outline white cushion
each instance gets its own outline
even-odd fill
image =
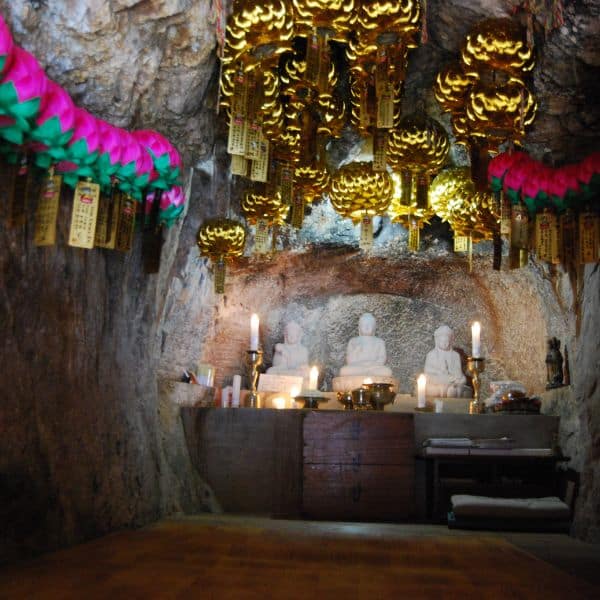
[[[468,495],[453,495],[451,499],[453,513],[458,517],[488,517],[513,518],[560,519],[570,519],[570,513],[568,505],[557,497],[529,498],[502,498]]]

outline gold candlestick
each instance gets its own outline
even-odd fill
[[[472,376],[472,380],[474,392],[473,400],[469,403],[469,414],[479,414],[483,413],[485,408],[483,400],[481,399],[480,392],[481,382],[479,376],[485,369],[485,359],[481,357],[467,357],[467,369]]]
[[[260,396],[257,391],[257,387],[259,375],[258,369],[262,363],[263,357],[263,352],[260,350],[247,350],[247,362],[251,370],[250,375],[250,392],[245,399],[245,406],[251,408],[261,408],[261,403]]]

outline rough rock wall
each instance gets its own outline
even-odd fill
[[[600,334],[600,264],[586,266],[583,276],[583,297],[581,311],[582,315],[578,346],[575,358],[574,381],[575,401],[580,415],[580,446],[583,450],[584,458],[581,480],[580,495],[575,514],[574,531],[577,536],[591,541],[600,542]]]
[[[200,198],[208,194],[204,180],[196,176],[190,209],[194,217],[168,232],[159,276],[142,275],[139,240],[131,254],[73,249],[65,244],[70,213],[68,196],[61,203],[59,240],[54,248],[34,248],[32,241],[32,218],[23,230],[8,230],[0,217],[0,471],[0,561],[77,542],[123,527],[140,525],[176,511],[194,512],[206,508],[207,491],[190,465],[179,420],[171,407],[158,399],[156,379],[161,350],[160,324],[173,275],[185,260],[205,207]],[[201,160],[213,151],[216,86],[214,39],[208,2],[93,2],[39,2],[0,0],[0,11],[13,30],[16,41],[34,53],[51,76],[67,88],[79,105],[114,123],[130,128],[154,127],[178,142],[186,158]],[[35,190],[29,200],[33,207]]]

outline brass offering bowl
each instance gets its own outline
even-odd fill
[[[305,402],[302,408],[307,409],[319,409],[319,403],[324,403],[330,400],[326,397],[320,396],[304,395],[300,395],[295,397],[295,402]]]
[[[356,389],[351,392],[354,409],[361,410],[369,410],[373,408],[373,406],[371,403],[371,393],[367,386],[363,386]]]
[[[395,397],[395,393],[393,390],[393,384],[389,383],[373,383],[363,385],[369,390],[370,396],[370,402],[374,410],[384,410],[384,406],[393,402]]]
[[[342,392],[337,392],[337,398],[339,402],[343,405],[345,410],[351,410],[354,408],[353,404],[353,400],[352,391],[344,391]]]

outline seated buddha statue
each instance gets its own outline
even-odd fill
[[[291,321],[286,324],[284,331],[284,343],[276,343],[273,359],[273,365],[265,371],[270,374],[301,376],[308,380],[310,372],[310,368],[308,364],[308,349],[300,343],[303,333],[301,328],[295,321]]]
[[[392,373],[391,369],[385,364],[387,360],[385,342],[374,335],[376,322],[374,316],[368,312],[360,316],[358,327],[359,335],[350,339],[347,346],[346,357],[346,363],[340,370],[340,376],[359,376],[370,377],[377,376],[390,377]]]
[[[453,341],[453,330],[446,325],[442,325],[434,331],[435,348],[427,354],[424,369],[427,380],[426,385],[426,395],[434,397],[471,397],[472,391],[466,384],[466,378],[462,371],[461,358],[457,351],[452,349]]]

